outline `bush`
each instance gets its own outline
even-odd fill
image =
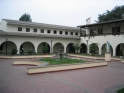
[[[124,93],[124,88],[123,88],[119,90],[117,90],[117,93]]]
[[[97,49],[98,46],[96,45],[100,45],[98,43],[94,43],[90,45],[89,50],[90,48],[90,53],[94,54],[96,49]]]
[[[33,52],[32,50],[28,50],[27,52],[30,56]]]
[[[17,54],[17,52],[18,50],[14,48],[11,50],[11,55],[13,55]]]
[[[121,49],[120,52],[120,56],[123,56],[123,53]]]
[[[42,52],[45,54],[48,50],[48,47],[47,46],[43,46],[42,48]]]

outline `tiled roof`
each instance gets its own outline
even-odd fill
[[[68,36],[64,35],[53,35],[45,34],[41,34],[27,33],[23,33],[19,32],[21,33],[17,32],[5,32],[1,30],[0,31],[0,35],[9,36],[20,36],[33,37],[43,37],[56,38],[60,38],[73,39],[79,39],[79,36],[70,36],[66,35]]]
[[[87,27],[99,25],[107,24],[111,23],[124,22],[124,19],[118,19],[120,20],[115,20],[103,22],[90,24],[82,25],[76,27],[83,27],[81,28]]]
[[[80,29],[76,27],[64,26],[58,25],[48,24],[42,23],[30,22],[22,21],[14,20],[6,19],[2,19],[4,20],[8,23],[7,24],[19,25],[24,26],[28,26],[39,27],[43,28],[56,29],[61,30],[74,31],[80,31]],[[85,31],[85,29],[82,29],[82,31]]]

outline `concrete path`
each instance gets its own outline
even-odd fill
[[[83,69],[66,71],[49,73],[39,74],[31,75],[27,75],[26,70],[26,66],[13,66],[12,64],[14,59],[0,59],[0,93],[116,93],[115,91],[120,88],[124,87],[124,64],[119,61],[113,61],[108,63],[108,66],[93,68]]]

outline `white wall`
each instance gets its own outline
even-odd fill
[[[7,24],[6,26],[7,22],[3,20],[2,19],[0,26],[0,30],[6,31],[6,28]]]
[[[107,39],[109,41],[112,47],[113,51],[113,56],[117,55],[116,54],[116,48],[118,44],[123,43],[124,43],[124,35],[118,35],[120,36],[116,35],[117,36],[111,35],[107,35],[105,36],[98,36],[90,37],[89,42],[88,40],[88,45],[92,44],[93,43],[99,43],[98,48],[99,46],[99,54],[103,54],[101,53],[102,51],[101,50],[103,45],[107,42]],[[81,38],[81,42],[87,44],[86,42],[87,38],[85,37],[86,38],[82,37]]]
[[[51,49],[51,39],[52,41],[52,51],[53,53],[53,48],[54,44],[58,43],[59,42],[63,44],[64,46],[64,53],[66,53],[66,48],[69,43],[74,43],[78,40],[72,39],[68,39],[54,38],[47,38],[33,37],[25,37],[13,36],[9,36],[7,37],[9,42],[10,41],[11,41],[15,43],[17,47],[18,53],[20,52],[19,49],[20,51],[20,47],[22,43],[26,42],[30,42],[35,46],[35,50],[37,54],[37,49],[40,43],[45,42],[47,42],[50,46]],[[0,46],[5,40],[5,36],[0,36]],[[27,49],[28,46],[31,47],[29,46],[31,45],[26,45],[26,51],[28,48]],[[51,53],[51,50],[50,51]]]
[[[26,26],[12,25],[7,25],[7,31],[9,32],[13,32],[26,33],[30,33],[41,34],[54,35],[65,35],[65,30],[53,29],[43,28],[35,27]],[[78,31],[68,31],[68,35],[65,36],[76,36],[75,33],[76,32],[78,32],[78,36],[80,36],[80,32]],[[22,31],[18,31],[18,27],[22,27]],[[30,28],[30,32],[26,32],[26,28]],[[34,30],[34,28],[38,29],[37,30],[37,32],[33,32]],[[44,33],[41,33],[41,29],[44,29]],[[54,30],[58,31],[57,32],[57,34],[54,34]],[[47,33],[47,29],[48,30],[52,31],[49,33]],[[70,35],[70,32],[73,32],[73,35]],[[62,31],[62,34],[58,33],[61,31]]]

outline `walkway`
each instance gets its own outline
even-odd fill
[[[124,64],[120,63],[120,61],[113,61],[108,63],[108,66],[93,68],[83,69],[67,71],[58,72],[39,74],[31,75],[27,75],[26,72],[26,67],[28,66],[13,66],[12,64],[14,59],[0,59],[0,93],[117,93],[115,92],[111,92],[114,91],[118,88],[124,87]]]

